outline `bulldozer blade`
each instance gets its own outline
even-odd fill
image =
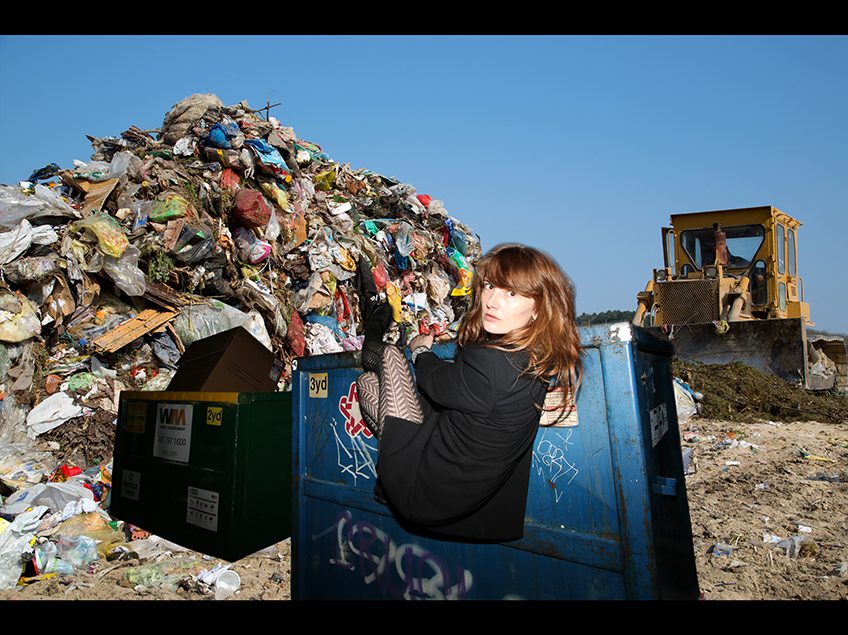
[[[836,388],[843,391],[848,391],[848,353],[844,336],[836,335],[818,334],[808,333],[808,345],[814,349],[814,353],[811,357],[820,357],[815,353],[824,354],[830,362],[819,363],[818,366],[830,367],[831,371],[836,373]],[[816,376],[819,372],[814,364],[811,369],[811,375]]]
[[[679,324],[662,327],[649,327],[648,330],[668,337],[674,346],[676,357],[683,361],[696,361],[706,364],[724,364],[740,362],[764,372],[778,376],[794,384],[812,388],[808,375],[806,328],[801,318],[730,322],[728,331],[720,335],[713,323]]]

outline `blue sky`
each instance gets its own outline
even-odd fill
[[[635,296],[662,260],[659,229],[673,213],[771,204],[800,219],[799,268],[817,328],[848,333],[848,268],[845,255],[848,232],[848,36],[0,36],[0,183],[15,183],[51,161],[70,168],[74,159],[88,160],[91,150],[85,135],[118,135],[131,125],[156,129],[173,103],[194,92],[212,92],[229,105],[245,99],[254,107],[282,101],[272,113],[304,139],[317,143],[335,160],[394,176],[445,202],[448,211],[479,233],[485,249],[503,241],[520,241],[548,250],[576,282],[578,312],[635,308]]]

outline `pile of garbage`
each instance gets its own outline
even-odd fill
[[[710,365],[693,362],[684,362],[675,358],[672,362],[672,371],[692,393],[700,396],[697,413],[708,418],[748,422],[767,420],[788,422],[813,420],[825,423],[840,423],[848,421],[848,400],[827,391],[814,391],[805,389],[741,363]]]
[[[44,485],[34,441],[55,459],[96,471],[109,461],[119,395],[122,390],[165,390],[186,347],[196,340],[242,325],[284,363],[278,390],[290,389],[292,362],[296,357],[362,349],[362,296],[375,287],[390,303],[396,323],[386,339],[397,342],[426,331],[442,339],[453,338],[469,300],[472,269],[480,254],[480,238],[446,211],[443,203],[394,178],[333,161],[319,145],[303,140],[269,113],[272,105],[255,111],[245,101],[226,107],[215,94],[194,94],[171,107],[158,131],[131,127],[117,137],[88,137],[94,150],[90,160],[65,169],[51,162],[18,184],[0,186],[0,444],[10,451],[1,458],[2,497],[19,490],[22,483]],[[44,523],[31,511],[23,525]],[[0,507],[0,515],[18,522],[8,507]]]

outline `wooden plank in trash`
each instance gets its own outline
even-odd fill
[[[146,290],[144,294],[144,298],[166,309],[172,309],[185,305],[178,292],[166,285],[148,280],[146,283]]]
[[[122,323],[117,327],[108,332],[103,334],[92,340],[91,344],[96,348],[109,353],[116,351],[140,337],[162,326],[177,316],[178,312],[168,311],[158,311],[154,309],[145,309],[136,316]]]

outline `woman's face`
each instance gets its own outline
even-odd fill
[[[504,289],[493,286],[488,280],[484,280],[483,289],[481,296],[483,329],[488,333],[494,335],[504,335],[525,326],[536,317],[535,300],[517,293],[508,289]]]

